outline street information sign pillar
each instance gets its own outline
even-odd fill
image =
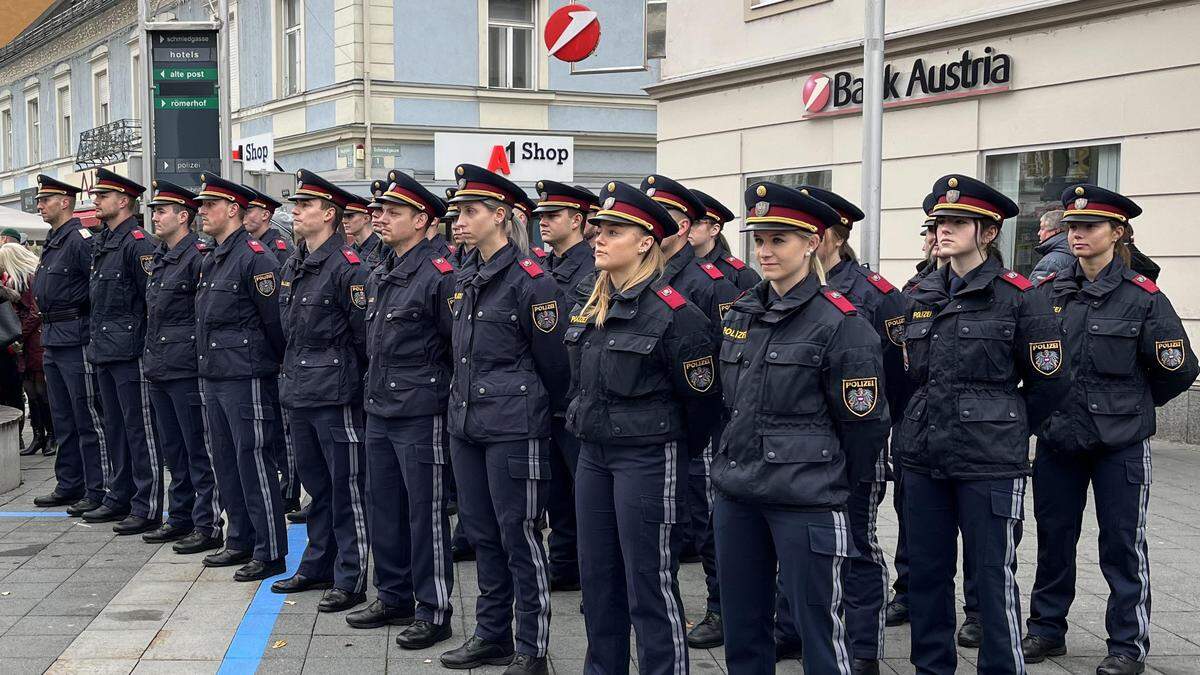
[[[147,33],[153,87],[152,105],[153,133],[153,156],[151,177],[163,179],[191,188],[199,186],[202,172],[221,172],[220,101],[218,93],[219,66],[218,30],[152,30]]]

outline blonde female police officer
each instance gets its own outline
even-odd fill
[[[726,661],[730,673],[774,672],[775,643],[772,631],[777,570],[804,645],[804,664],[806,672],[850,674],[851,659],[843,611],[843,563],[855,554],[845,507],[853,485],[874,475],[876,453],[887,437],[889,421],[879,336],[840,292],[824,286],[823,270],[815,254],[822,233],[840,218],[831,207],[797,190],[772,183],[757,183],[746,191],[746,230],[753,232],[765,280],[740,297],[725,316],[720,361],[727,426],[711,466],[715,490],[714,527],[724,615]]]
[[[1019,597],[1016,582],[1016,549],[1020,541],[1030,431],[1038,428],[1069,387],[1068,370],[1062,363],[1061,339],[1047,300],[1029,292],[1030,282],[1017,273],[1005,270],[993,243],[1004,219],[1017,215],[1018,208],[1010,199],[982,182],[959,174],[940,178],[933,187],[938,247],[948,264],[925,277],[912,293],[905,338],[906,368],[916,387],[894,439],[894,454],[903,466],[910,570],[911,661],[921,673],[953,673],[956,666],[954,592],[958,531],[962,530],[967,565],[974,577],[983,629],[977,668],[984,673],[1024,673],[1019,630]]]
[[[1150,594],[1146,523],[1151,475],[1150,439],[1155,429],[1155,409],[1187,390],[1200,371],[1180,319],[1167,298],[1149,278],[1130,269],[1126,245],[1128,221],[1141,213],[1139,205],[1119,194],[1088,184],[1067,187],[1062,196],[1069,242],[1077,260],[1071,267],[1046,279],[1036,292],[1050,301],[1060,321],[1064,343],[1063,360],[1074,368],[1075,375],[1069,395],[1055,403],[1048,423],[1039,432],[1033,471],[1034,506],[1038,530],[1037,571],[1031,598],[1028,634],[1022,644],[1027,664],[1066,653],[1067,616],[1075,591],[1075,555],[1089,483],[1094,487],[1099,534],[1099,563],[1110,589],[1106,618],[1108,653],[1096,671],[1101,675],[1125,675],[1143,672],[1149,645]]]
[[[576,475],[576,504],[585,618],[589,644],[586,673],[623,673],[628,671],[630,623],[637,633],[640,673],[685,673],[688,666],[683,609],[675,577],[687,513],[688,449],[703,449],[720,412],[710,324],[702,311],[661,279],[665,260],[659,243],[678,230],[668,211],[640,190],[624,183],[610,182],[599,196],[603,207],[592,219],[602,228],[596,238],[595,261],[599,273],[589,297],[572,311],[566,340],[572,359],[572,400],[567,412],[567,428],[583,442]]]

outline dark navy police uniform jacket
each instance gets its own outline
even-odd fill
[[[194,297],[198,287],[201,264],[204,256],[211,250],[193,233],[188,233],[174,248],[168,249],[164,243],[155,254],[146,293],[148,320],[143,365],[146,378],[152,381],[163,381],[197,377],[196,322]]]
[[[79,346],[89,342],[89,275],[95,236],[76,218],[72,218],[48,236],[32,286],[33,293],[43,320],[43,345],[47,347]]]
[[[260,241],[264,246],[274,254],[278,261],[281,268],[295,250],[293,244],[284,237],[281,232],[274,227],[268,227]]]
[[[156,244],[137,224],[136,219],[131,216],[113,229],[105,227],[97,237],[94,253],[90,285],[91,323],[87,357],[92,363],[101,364],[133,360],[142,356],[146,325],[145,297],[148,277],[153,263]]]

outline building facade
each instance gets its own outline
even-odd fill
[[[450,0],[434,3],[411,0],[230,0],[232,140],[235,146],[241,137],[272,133],[276,161],[285,172],[305,168],[324,173],[346,186],[363,192],[367,183],[396,167],[434,184],[434,137],[437,132],[484,132],[572,137],[574,148],[574,181],[595,188],[608,178],[638,179],[655,165],[655,105],[642,88],[658,79],[661,2],[642,0],[602,0],[588,4],[599,13],[603,36],[596,54],[574,67],[549,57],[541,32],[556,4],[548,0]],[[145,66],[138,48],[137,0],[63,0],[45,21],[69,24],[51,38],[40,39],[36,25],[0,51],[0,204],[14,205],[40,172],[86,186],[88,177],[74,170],[81,131],[141,118],[147,94]],[[156,20],[208,21],[213,17],[216,0],[152,2]]]
[[[1021,204],[1021,215],[1004,225],[1001,244],[1008,266],[1027,273],[1036,261],[1037,221],[1042,212],[1054,208],[1064,185],[1089,181],[1130,195],[1145,211],[1134,222],[1137,245],[1163,268],[1158,284],[1169,294],[1194,342],[1200,339],[1200,293],[1191,271],[1200,260],[1200,233],[1186,226],[1200,206],[1200,175],[1194,167],[1200,144],[1200,44],[1190,35],[1200,23],[1200,3],[1158,0],[934,0],[887,3],[887,18],[880,273],[898,284],[910,277],[921,255],[922,200],[937,177],[954,171],[986,179]],[[759,179],[821,185],[858,201],[861,191],[861,98],[863,3],[853,0],[672,0],[667,11],[667,43],[661,81],[648,88],[659,104],[658,170],[718,197],[740,215],[744,186]],[[1186,395],[1160,414],[1161,427],[1170,436],[1200,442],[1200,397],[1191,416]],[[741,252],[750,253],[745,236],[729,237]]]

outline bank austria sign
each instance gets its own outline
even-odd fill
[[[980,55],[965,49],[957,60],[939,63],[918,58],[909,66],[900,67],[890,63],[885,66],[883,82],[884,107],[896,107],[959,98],[985,95],[1009,91],[1012,73],[1012,57],[986,46]],[[831,76],[820,72],[811,74],[805,82],[803,90],[804,117],[829,116],[859,112],[863,101],[863,79],[848,71],[839,71]]]

